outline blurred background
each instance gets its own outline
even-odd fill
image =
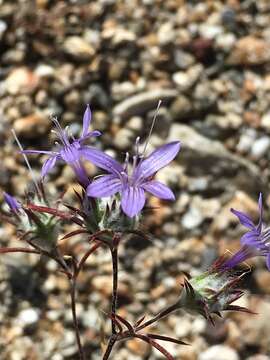
[[[82,117],[86,104],[90,103],[93,113],[92,127],[104,133],[94,144],[123,161],[126,151],[131,151],[136,137],[146,139],[159,98],[163,101],[147,152],[168,141],[180,139],[183,148],[175,161],[158,174],[158,179],[169,185],[177,195],[173,204],[149,199],[149,203],[158,209],[145,214],[144,225],[155,236],[153,242],[134,237],[124,241],[120,249],[119,313],[132,321],[144,314],[150,316],[178,298],[184,271],[195,275],[206,269],[220,253],[238,250],[243,229],[230,212],[231,207],[248,212],[256,221],[258,193],[263,191],[266,221],[269,213],[270,107],[270,0],[115,0],[58,0],[0,0],[0,188],[16,196],[23,196],[31,178],[11,134],[13,127],[25,149],[51,150],[55,139],[49,115],[56,115],[63,126],[69,125],[74,135],[78,135],[82,127]],[[0,360],[69,360],[78,358],[69,306],[68,283],[53,262],[30,255],[12,254],[0,258]],[[229,313],[213,327],[202,318],[179,312],[160,322],[157,330],[160,334],[176,336],[190,343],[189,347],[166,344],[166,348],[179,360],[270,360],[270,276],[262,258],[250,262],[252,269],[243,282],[247,294],[237,303],[253,310],[257,315]],[[110,322],[103,313],[108,310],[111,291],[110,253],[100,249],[85,266],[85,271],[79,279],[78,314],[88,360],[101,359],[100,350],[102,333],[110,330]],[[55,167],[46,180],[46,188],[54,202],[64,190],[64,201],[74,204],[73,188],[78,189],[72,170],[63,164]],[[159,360],[160,356],[143,343],[133,340],[120,345],[112,360]],[[0,228],[0,246],[18,246],[15,228],[3,222]],[[28,156],[37,177],[46,157]],[[97,175],[97,169],[87,164],[89,176]],[[65,243],[66,249],[74,242],[76,238]]]

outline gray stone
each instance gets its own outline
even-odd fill
[[[225,345],[214,345],[205,351],[200,354],[199,355],[198,360],[239,360],[239,358],[237,352],[233,349]]]
[[[269,130],[270,130],[270,112],[265,113],[262,117],[261,121],[261,125],[264,129]]]
[[[133,131],[129,129],[123,128],[116,133],[116,135],[113,141],[115,146],[119,149],[122,150],[130,150],[132,146],[134,139],[135,141],[135,136]]]
[[[220,34],[216,39],[216,46],[219,48],[223,49],[224,51],[229,52],[233,47],[237,39],[236,40],[236,36],[232,33],[227,33],[225,34]]]
[[[136,115],[140,115],[150,110],[154,110],[157,106],[159,100],[162,100],[162,105],[165,105],[177,97],[177,91],[173,89],[158,89],[160,90],[147,91],[131,97],[116,105],[113,111],[114,116],[118,116],[123,119],[127,119],[129,117]]]
[[[18,316],[18,322],[25,326],[31,325],[37,323],[37,322],[39,318],[39,311],[38,309],[30,308],[21,311]]]
[[[129,118],[131,119],[127,122],[126,127],[131,130],[135,132],[141,133],[143,126],[143,120],[142,118],[138,116],[133,116],[135,117]]]
[[[239,141],[236,147],[237,150],[241,153],[248,153],[251,148],[256,138],[257,134],[255,130],[253,129],[248,129],[242,134],[241,135]]]
[[[172,79],[177,86],[181,91],[186,91],[190,89],[196,82],[199,78],[202,73],[203,69],[204,68],[200,65],[196,65],[192,67],[187,71],[186,72],[182,71],[177,72],[172,75]]]
[[[195,58],[190,54],[179,49],[176,49],[174,55],[174,60],[177,67],[181,70],[185,70],[189,68],[190,66],[194,64],[195,60]]]
[[[201,211],[196,207],[191,206],[188,211],[184,214],[181,220],[181,223],[184,228],[188,230],[191,230],[197,228],[203,221],[203,217]]]
[[[250,191],[257,191],[258,188],[266,188],[267,185],[264,179],[260,176],[260,172],[257,166],[253,164],[249,161],[229,152],[221,142],[211,140],[204,136],[203,136],[187,125],[179,124],[173,124],[170,129],[170,132],[167,141],[173,141],[177,140],[181,141],[182,146],[180,154],[177,158],[180,164],[181,164],[187,169],[187,173],[193,176],[197,176],[208,175],[213,177],[214,186],[216,186],[216,179],[217,177],[223,181],[226,178],[231,180],[229,184],[235,188],[240,188]]]
[[[204,22],[200,25],[199,30],[199,32],[202,37],[208,39],[214,39],[218,36],[223,33],[224,29],[220,26],[219,25],[209,24],[209,22]]]
[[[91,59],[95,52],[91,45],[86,41],[82,38],[78,36],[71,36],[66,38],[63,44],[63,49],[65,53],[71,56],[76,60],[82,61],[86,61]]]
[[[270,348],[270,337],[265,335],[270,333],[270,328],[269,315],[270,307],[270,303],[268,302],[258,300],[256,305],[252,310],[257,313],[256,321],[251,317],[247,318],[246,321],[241,322],[240,326],[244,342],[250,346],[255,346],[259,343],[263,348],[268,349]]]
[[[270,144],[270,137],[268,136],[263,136],[255,141],[253,144],[251,148],[251,154],[255,159],[259,159],[266,155],[267,151],[269,150]]]
[[[170,112],[173,119],[173,120],[178,121],[179,121],[185,118],[192,113],[192,105],[190,101],[187,96],[181,95],[180,95],[173,101],[170,107]]]

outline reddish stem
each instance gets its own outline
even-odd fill
[[[80,334],[78,322],[76,311],[76,277],[74,276],[70,281],[71,288],[70,292],[71,300],[71,307],[73,320],[74,330],[75,328],[76,339],[78,347],[79,353],[79,359],[81,360],[85,360],[85,358],[81,341],[80,336]]]
[[[112,329],[112,334],[116,334],[117,332],[116,328],[116,324],[114,320],[115,318],[117,305],[118,291],[118,246],[116,245],[117,246],[111,248],[112,261],[113,273],[113,281],[112,298],[111,309],[112,323],[111,321]]]
[[[102,244],[100,242],[96,242],[83,256],[79,262],[79,264],[77,266],[76,272],[76,276],[78,276],[78,275],[82,269],[82,268],[84,264],[87,260],[89,256],[97,250]]]
[[[149,326],[158,321],[162,318],[166,317],[167,316],[172,312],[178,309],[179,309],[179,304],[178,302],[172,305],[171,305],[163,310],[151,319],[150,319],[135,329],[136,333],[137,332]]]
[[[0,254],[8,253],[19,252],[26,253],[41,254],[41,252],[40,251],[26,248],[15,247],[13,248],[0,248]]]
[[[101,360],[105,360],[109,359],[109,357],[115,344],[117,340],[117,335],[115,335],[113,334],[110,338],[110,339],[107,346],[106,350],[103,356],[103,359]]]
[[[78,347],[80,360],[84,360],[86,358],[85,357],[80,337],[79,325],[78,322],[76,310],[76,281],[79,274],[84,264],[90,255],[97,249],[101,246],[101,242],[96,242],[84,255],[77,266],[74,260],[73,265],[74,270],[71,278],[70,279],[71,289],[70,293],[71,299],[71,307],[73,319],[73,323],[75,331],[77,344]]]

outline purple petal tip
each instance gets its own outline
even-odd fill
[[[21,206],[20,205],[16,199],[12,196],[5,192],[3,194],[5,202],[6,202],[10,209],[12,211],[16,213],[18,212]]]

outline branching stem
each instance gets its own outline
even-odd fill
[[[111,308],[112,324],[112,334],[116,334],[117,333],[116,329],[116,325],[114,320],[116,312],[117,307],[118,289],[118,247],[117,245],[111,248],[112,261],[113,273],[113,279],[112,298]]]
[[[79,353],[79,359],[81,360],[85,360],[85,358],[82,345],[81,343],[80,334],[77,316],[76,311],[76,280],[74,277],[70,279],[70,292],[71,302],[71,306],[73,321],[76,337]]]
[[[179,309],[179,304],[178,302],[172,305],[171,305],[163,310],[151,319],[143,323],[143,324],[136,328],[136,332],[137,332],[149,326],[163,318],[167,316],[174,311],[177,311],[175,310]]]
[[[117,340],[117,335],[112,335],[110,338],[108,343],[107,346],[106,350],[103,356],[103,359],[101,360],[105,360],[109,359],[109,357],[115,344]]]

